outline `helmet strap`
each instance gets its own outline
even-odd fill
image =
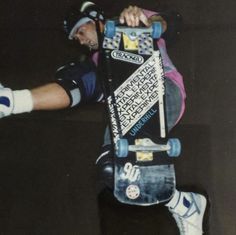
[[[96,30],[98,42],[99,52],[102,45],[103,35],[102,31],[103,31],[101,24],[102,20],[101,21],[100,16],[103,14],[99,11],[97,11],[95,16],[91,17],[91,18],[95,23]]]

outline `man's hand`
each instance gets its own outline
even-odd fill
[[[129,7],[124,9],[121,13],[119,19],[120,23],[122,24],[126,23],[127,25],[132,27],[136,27],[140,25],[140,22],[142,22],[145,26],[150,27],[153,22],[157,21],[161,23],[162,25],[162,32],[165,32],[167,29],[167,22],[159,15],[153,15],[149,18],[145,15],[142,9],[136,6],[129,6]]]
[[[129,6],[129,7],[124,9],[121,13],[119,19],[120,23],[122,24],[126,23],[128,26],[135,27],[139,26],[140,22],[142,22],[146,27],[150,26],[150,23],[148,19],[144,13],[143,13],[142,9],[136,6]]]
[[[0,118],[2,118],[8,116],[12,114],[17,114],[27,112],[31,112],[33,109],[33,101],[32,96],[30,91],[26,89],[22,90],[14,90],[14,91],[9,88],[7,88],[3,87],[0,83]]]

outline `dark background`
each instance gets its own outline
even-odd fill
[[[49,112],[36,112],[14,116],[0,120],[0,234],[6,235],[31,234],[93,235],[134,234],[178,234],[175,224],[167,212],[162,207],[142,208],[131,207],[118,204],[106,193],[97,200],[96,191],[96,169],[94,164],[102,142],[104,123],[104,106],[99,104],[81,107],[77,109]],[[186,1],[182,0],[152,1],[128,1],[121,0],[114,3],[110,1],[97,1],[111,14],[119,11],[130,3],[151,9],[166,7],[177,10],[183,15],[185,25],[182,34],[176,44],[169,48],[169,53],[174,63],[184,76],[187,93],[187,108],[183,119],[172,135],[180,137],[183,143],[183,154],[176,164],[177,181],[179,188],[208,192],[211,201],[210,218],[206,234],[229,235],[236,234],[235,215],[236,206],[235,201],[236,194],[235,183],[236,148],[235,135],[235,58],[236,24],[235,13],[236,5],[235,1],[203,0]],[[71,4],[79,1],[54,0],[46,1],[9,0],[0,2],[0,82],[14,89],[32,88],[54,80],[55,69],[69,61],[77,59],[81,56],[81,47],[67,40],[61,29],[62,22],[65,11]]]

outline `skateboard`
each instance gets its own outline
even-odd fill
[[[150,205],[155,204],[169,200],[173,195],[175,188],[175,172],[173,162],[173,157],[179,157],[181,150],[181,145],[179,139],[175,138],[167,139],[167,133],[165,107],[165,91],[163,66],[160,52],[157,45],[157,41],[160,37],[161,33],[161,24],[158,22],[153,23],[151,27],[140,27],[134,28],[118,25],[116,21],[108,20],[105,25],[105,30],[104,37],[102,41],[102,80],[104,88],[110,123],[111,138],[113,143],[114,159],[114,195],[121,203],[136,205]]]

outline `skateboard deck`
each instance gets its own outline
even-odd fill
[[[112,21],[106,23],[105,36],[103,40],[103,67],[104,85],[106,93],[106,98],[110,120],[111,134],[114,146],[114,196],[122,203],[141,205],[150,205],[165,201],[171,198],[175,188],[175,173],[174,166],[171,162],[168,156],[178,156],[180,152],[180,142],[176,139],[167,140],[167,133],[165,111],[165,97],[164,74],[161,56],[156,41],[161,33],[161,28],[159,23],[149,28],[133,28],[118,26]]]

